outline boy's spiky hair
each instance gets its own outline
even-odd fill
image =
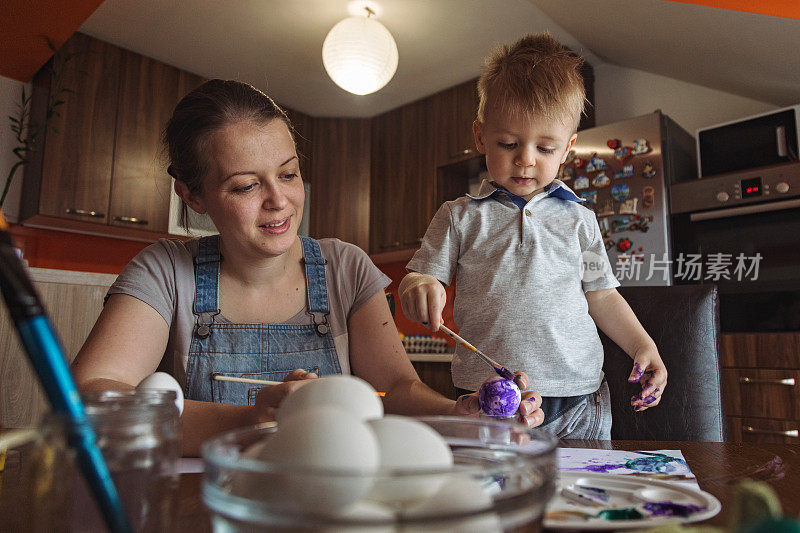
[[[560,120],[577,130],[586,99],[581,69],[583,60],[560,43],[548,32],[537,34],[528,34],[511,45],[499,45],[487,57],[483,71],[478,81],[479,103],[477,120],[484,123],[488,107],[495,107],[502,112],[512,112],[527,115],[537,114],[547,118]]]

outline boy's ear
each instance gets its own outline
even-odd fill
[[[483,124],[476,119],[473,123],[473,132],[475,140],[476,147],[479,153],[484,154],[486,153],[485,146],[483,139],[482,132]]]
[[[174,189],[176,193],[182,200],[187,205],[193,210],[199,214],[205,214],[206,212],[201,199],[192,194],[186,184],[182,180],[174,179]]]
[[[565,150],[561,161],[560,164],[563,164],[568,156],[570,151],[574,145],[576,141],[577,137],[577,133],[573,134],[568,142],[567,146]]]

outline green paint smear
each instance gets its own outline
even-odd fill
[[[607,520],[640,520],[645,517],[635,508],[625,508],[623,509],[610,509],[604,510],[598,513],[597,517]]]

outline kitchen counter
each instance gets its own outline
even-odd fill
[[[416,362],[433,362],[450,363],[453,358],[453,353],[449,352],[450,353],[408,353],[409,361]]]

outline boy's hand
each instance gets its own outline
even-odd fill
[[[632,371],[628,379],[629,383],[640,383],[642,387],[642,393],[631,397],[630,403],[636,412],[645,410],[658,404],[665,388],[667,383],[667,370],[654,345],[636,352]]]
[[[409,320],[424,323],[433,331],[437,331],[442,323],[442,312],[446,302],[446,295],[444,287],[434,276],[413,272],[405,276],[401,282],[399,289],[400,302],[404,314]]]
[[[527,391],[522,393],[520,405],[517,412],[516,421],[528,426],[529,427],[535,427],[541,425],[544,420],[544,413],[541,408],[542,398],[538,392],[531,391]],[[457,400],[455,407],[455,414],[461,416],[477,416],[480,411],[480,406],[478,398],[478,392],[460,396]],[[529,380],[528,376],[522,372],[516,372],[515,382],[524,386],[520,389],[523,390],[527,387]],[[488,379],[494,379],[493,376]]]

